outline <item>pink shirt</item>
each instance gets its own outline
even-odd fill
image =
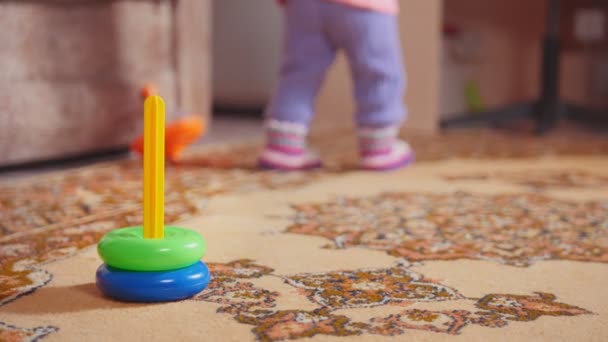
[[[399,8],[397,0],[326,0],[346,5],[366,9],[385,13],[392,14],[398,14]],[[279,3],[283,5],[285,4],[287,0],[278,0]]]
[[[385,13],[393,14],[397,14],[399,9],[398,2],[397,0],[327,0],[355,7],[362,8]]]

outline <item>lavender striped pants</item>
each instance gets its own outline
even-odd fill
[[[359,126],[383,127],[399,124],[406,116],[403,98],[405,83],[405,74],[402,59],[397,18],[392,15],[356,8],[324,0],[288,0],[285,9],[285,32],[283,58],[278,85],[268,106],[266,114],[269,119],[308,125],[312,119],[316,97],[324,79],[327,70],[334,60],[337,52],[342,49],[348,58],[354,85],[354,95],[356,102],[356,120]]]

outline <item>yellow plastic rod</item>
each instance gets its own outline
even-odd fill
[[[143,201],[144,205],[143,235],[145,239],[164,239],[164,199],[165,137],[165,104],[163,99],[159,96],[150,96],[145,100],[144,107],[144,195]]]

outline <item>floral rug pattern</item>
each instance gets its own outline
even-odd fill
[[[465,297],[459,291],[411,270],[412,265],[426,261],[463,259],[486,260],[510,266],[526,267],[544,260],[569,260],[604,264],[608,262],[608,199],[581,202],[561,200],[533,192],[491,195],[465,192],[445,193],[394,192],[356,198],[336,196],[333,200],[293,204],[291,222],[281,234],[293,236],[318,236],[330,241],[326,247],[337,250],[356,247],[385,252],[401,261],[391,268],[336,270],[323,273],[277,274],[271,267],[248,260],[209,264],[215,278],[207,289],[193,299],[204,305],[217,305],[217,314],[230,316],[237,322],[251,326],[253,335],[260,341],[275,341],[323,335],[338,336],[368,335],[397,336],[416,330],[452,335],[460,334],[470,325],[501,329],[513,321],[530,322],[544,316],[566,317],[593,314],[589,309],[562,302],[553,293],[535,292],[522,294],[488,293],[478,298]],[[32,293],[52,280],[54,276],[43,267],[55,261],[76,255],[80,250],[94,245],[108,230],[141,224],[141,172],[139,162],[128,160],[99,165],[11,184],[0,185],[0,307]],[[304,187],[320,179],[327,179],[352,170],[353,153],[342,153],[345,141],[325,138],[315,142],[337,158],[324,170],[302,173],[261,172],[251,169],[254,146],[228,149],[224,152],[185,162],[167,169],[166,222],[174,222],[205,214],[208,202],[219,195]],[[547,144],[529,140],[513,146],[507,138],[474,135],[465,137],[448,136],[437,139],[412,138],[419,162],[457,157],[473,158],[526,157],[551,154],[604,155],[608,150],[608,141],[599,139],[572,144],[549,139]],[[483,182],[498,181],[522,185],[532,190],[579,188],[597,189],[608,186],[607,176],[574,169],[548,172],[472,172],[468,174],[444,174],[442,179],[452,182],[470,180]],[[0,340],[14,342],[36,341],[62,330],[60,326],[16,327],[14,322],[0,322]],[[287,294],[257,285],[255,279],[277,278],[317,308],[309,310],[277,307],[277,302]],[[381,307],[397,308],[399,312],[362,320],[349,317],[348,308],[369,309]],[[428,309],[426,305],[440,302],[452,304],[450,310]],[[479,139],[494,142],[480,145]]]
[[[317,335],[346,336],[366,334],[392,336],[405,334],[408,330],[413,329],[453,335],[458,334],[470,324],[494,328],[504,327],[511,321],[530,322],[542,316],[575,316],[591,313],[585,309],[558,302],[553,294],[535,293],[528,295],[488,294],[480,298],[466,298],[455,290],[423,277],[401,266],[388,269],[341,271],[320,274],[276,275],[272,269],[249,260],[239,260],[226,264],[208,264],[215,277],[208,290],[196,296],[194,300],[219,304],[218,313],[228,314],[241,323],[254,326],[252,330],[259,341],[277,341],[310,337]],[[275,310],[277,298],[282,294],[254,286],[249,280],[263,277],[279,277],[287,284],[300,289],[299,293],[320,307],[313,310]],[[366,308],[389,305],[405,307],[400,313],[358,321],[334,312],[346,308]],[[459,303],[473,302],[477,310],[456,309],[440,311],[411,308],[406,308],[419,302],[454,301]]]
[[[608,201],[574,202],[559,200],[536,194],[489,195],[465,193],[441,194],[407,193],[385,193],[377,196],[362,198],[340,198],[332,202],[293,205],[296,212],[294,219],[295,223],[287,229],[291,233],[325,237],[333,242],[327,248],[347,248],[359,246],[382,251],[411,261],[469,259],[493,260],[504,264],[524,267],[538,261],[555,259],[599,262],[608,263]]]
[[[583,189],[604,188],[608,189],[608,176],[603,176],[580,170],[562,170],[558,171],[552,170],[544,170],[531,170],[512,172],[506,172],[486,173],[459,175],[446,175],[444,178],[449,181],[470,181],[468,180],[479,181],[498,180],[523,186],[531,188],[533,190],[544,190],[556,188],[570,188]]]
[[[0,307],[32,292],[50,282],[53,275],[42,269],[44,264],[76,254],[79,250],[94,245],[108,231],[122,227],[140,225],[142,219],[141,196],[141,172],[136,161],[126,161],[94,169],[79,170],[51,178],[19,185],[0,186]],[[210,197],[225,193],[257,191],[264,189],[285,188],[306,184],[322,176],[319,172],[299,173],[280,173],[258,172],[247,169],[201,169],[197,167],[182,166],[168,169],[166,175],[167,188],[173,190],[165,195],[165,222],[180,221],[201,213]],[[41,327],[33,329],[22,329],[0,322],[0,336],[2,341],[35,341],[55,331],[57,327]]]
[[[0,234],[0,305],[11,301],[45,283],[50,279],[50,275],[37,269],[38,265],[73,254],[83,248],[93,245],[107,232],[113,229],[141,224],[141,173],[126,165],[119,165],[100,169],[96,172],[77,172],[66,177],[34,183],[25,193],[19,186],[0,187],[0,208],[4,209],[0,222],[4,234]],[[167,188],[174,190],[166,194],[165,213],[167,223],[183,220],[202,211],[208,198],[223,193],[294,186],[312,181],[319,175],[314,173],[256,173],[245,170],[218,171],[214,170],[173,169],[167,172]]]
[[[13,326],[0,322],[0,341],[36,341],[58,330],[56,327],[40,327],[32,329],[26,329],[20,328]]]

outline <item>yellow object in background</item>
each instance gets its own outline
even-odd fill
[[[164,239],[164,184],[165,162],[165,104],[163,99],[159,96],[150,96],[145,100],[144,107],[144,191],[143,197],[144,208],[143,221],[144,239]]]

